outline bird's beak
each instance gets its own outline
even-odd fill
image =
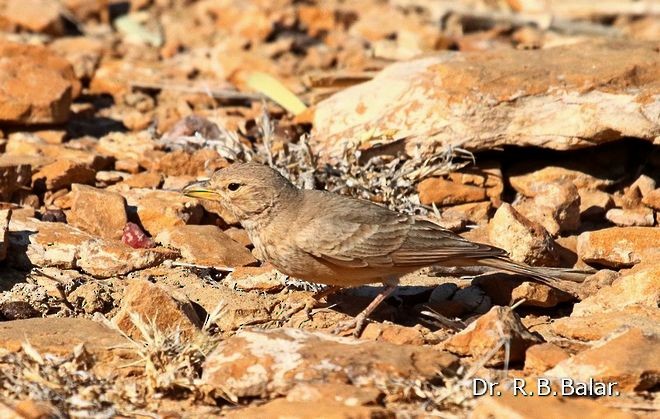
[[[199,181],[201,182],[196,182],[184,187],[182,191],[185,196],[196,198],[206,199],[216,201],[220,201],[220,194],[212,190],[208,189],[208,181]]]

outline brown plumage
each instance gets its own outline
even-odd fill
[[[535,268],[510,260],[504,250],[488,245],[472,242],[431,222],[395,212],[370,202],[322,191],[298,189],[276,171],[266,166],[252,163],[234,165],[215,173],[209,181],[188,186],[184,191],[188,196],[217,200],[234,213],[249,235],[261,259],[269,262],[285,274],[313,282],[345,287],[380,282],[387,284],[385,293],[356,318],[358,332],[369,312],[392,292],[400,276],[430,265],[459,266],[480,265],[527,276],[531,279],[561,289],[561,281]]]

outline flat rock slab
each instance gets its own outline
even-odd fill
[[[642,391],[654,388],[660,381],[660,352],[658,348],[660,341],[660,336],[653,333],[646,333],[639,329],[633,328],[623,333],[582,352],[564,361],[545,373],[547,377],[570,378],[576,381],[587,382],[591,379],[603,382],[617,382],[616,391]]]
[[[0,122],[28,124],[43,123],[56,123],[65,122],[69,116],[69,110],[75,90],[79,90],[80,86],[74,74],[73,68],[65,59],[57,56],[43,47],[27,45],[3,41],[0,44]]]
[[[30,218],[22,220],[11,220],[9,227],[9,256],[11,264],[23,268],[32,265],[43,267],[57,267],[65,269],[74,269],[78,268],[92,276],[105,278],[117,275],[123,275],[133,271],[155,266],[167,259],[173,259],[179,256],[177,252],[165,248],[142,249],[134,249],[117,240],[105,239],[93,235],[66,224],[55,222],[43,222]]]
[[[599,419],[603,418],[622,419],[633,419],[637,417],[635,414],[618,410],[605,406],[599,401],[586,398],[534,397],[516,397],[505,391],[501,397],[481,397],[470,417],[474,419],[507,419],[511,418],[524,419],[549,419],[573,417],[579,417],[583,419]]]
[[[85,348],[94,358],[100,369],[110,373],[120,365],[127,365],[135,360],[136,353],[131,351],[131,342],[118,332],[92,320],[77,318],[35,318],[29,319],[0,322],[0,348],[12,352],[19,351],[24,343],[28,342],[40,354],[49,353],[61,356],[70,354],[76,346],[83,344]]]
[[[568,150],[599,144],[626,137],[634,137],[653,141],[660,133],[660,55],[657,50],[657,43],[609,42],[588,42],[540,50],[500,50],[489,52],[461,53],[451,52],[391,65],[370,81],[344,90],[319,103],[315,109],[311,147],[325,161],[340,158],[349,142],[360,142],[361,149],[405,138],[405,146],[408,151],[420,146],[423,151],[431,152],[451,146],[458,146],[474,151],[485,150],[504,145],[537,146],[560,150]]]
[[[295,329],[282,328],[268,331],[241,331],[221,343],[207,358],[203,367],[202,383],[218,390],[219,394],[229,395],[234,398],[253,397],[269,397],[286,394],[294,385],[302,383],[352,383],[356,385],[365,385],[397,379],[415,379],[428,380],[447,370],[454,370],[458,365],[457,357],[437,349],[407,345],[396,345],[383,342],[368,342],[326,334]]]

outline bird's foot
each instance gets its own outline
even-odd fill
[[[335,328],[332,333],[335,334],[342,334],[350,330],[353,330],[352,334],[355,338],[359,338],[367,323],[367,317],[364,313],[360,313],[354,318],[350,320],[343,322],[339,323]]]

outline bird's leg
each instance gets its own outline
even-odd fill
[[[397,284],[386,284],[385,288],[384,288],[368,306],[353,319],[339,324],[333,331],[334,334],[338,334],[351,329],[354,329],[353,334],[355,337],[359,337],[366,324],[367,319],[370,314],[386,299],[396,290]]]
[[[317,292],[311,296],[305,298],[305,302],[297,304],[291,308],[283,315],[282,319],[287,320],[300,311],[304,311],[307,317],[307,318],[311,319],[311,310],[315,308],[320,301],[321,300],[339,291],[343,287],[331,285],[322,290]]]

